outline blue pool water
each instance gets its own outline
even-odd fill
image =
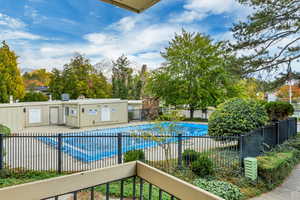
[[[95,130],[76,133],[62,134],[62,151],[68,154],[78,160],[85,162],[90,162],[114,156],[118,154],[118,134],[122,132],[122,153],[126,152],[130,150],[143,149],[158,146],[158,142],[153,141],[150,137],[146,138],[142,135],[159,135],[176,136],[180,133],[184,136],[201,136],[207,134],[208,126],[206,125],[186,123],[162,123],[158,126],[157,124],[150,124],[104,129]],[[42,137],[38,139],[56,148],[58,147],[58,137]],[[163,143],[169,143],[178,141],[178,137],[160,137]]]

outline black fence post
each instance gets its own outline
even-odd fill
[[[4,157],[3,153],[4,154],[3,148],[4,150],[3,145],[3,143],[4,135],[0,133],[0,169],[1,171],[4,167],[3,160],[3,155]]]
[[[277,121],[276,123],[275,121],[276,135],[276,144],[277,146],[280,142],[280,124],[278,123],[281,123]]]
[[[57,171],[60,175],[62,172],[62,134],[58,134],[58,163],[57,167],[58,167]]]
[[[121,164],[122,162],[122,133],[118,133],[118,164]]]
[[[297,118],[294,118],[295,123],[295,127],[294,136],[297,136],[298,131],[298,127]]]
[[[179,133],[178,136],[178,167],[181,168],[182,168],[182,133]]]
[[[240,164],[241,170],[244,166],[244,165],[243,161],[245,156],[244,153],[245,155],[244,150],[244,144],[245,146],[244,141],[245,136],[243,135],[239,135],[239,142],[240,156]]]

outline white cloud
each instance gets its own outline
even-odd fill
[[[44,39],[44,38],[38,35],[32,34],[27,32],[21,31],[15,30],[17,31],[11,30],[2,30],[4,31],[0,31],[0,36],[1,40],[18,40],[22,39],[31,40],[39,40]]]
[[[0,13],[0,26],[9,27],[7,28],[16,29],[24,28],[26,26],[22,21],[11,17],[2,13]]]
[[[173,15],[171,19],[172,22],[186,23],[190,23],[194,21],[201,20],[211,14],[222,14],[226,13],[239,12],[245,8],[240,5],[236,0],[187,0],[186,4],[184,5],[185,11],[176,15]]]

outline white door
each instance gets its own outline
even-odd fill
[[[54,108],[50,108],[50,123],[53,124],[58,124],[58,108],[56,107]]]
[[[41,109],[29,109],[29,124],[40,123],[41,123]]]
[[[101,121],[110,121],[110,108],[107,106],[105,106],[101,108]]]

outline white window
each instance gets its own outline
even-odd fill
[[[88,114],[91,115],[97,115],[97,109],[89,109]]]
[[[41,123],[41,109],[29,109],[29,122],[30,124],[37,123]]]
[[[77,116],[77,110],[75,109],[70,109],[70,115],[73,116]]]
[[[101,108],[101,120],[104,121],[110,121],[110,108],[107,106],[105,106]]]

